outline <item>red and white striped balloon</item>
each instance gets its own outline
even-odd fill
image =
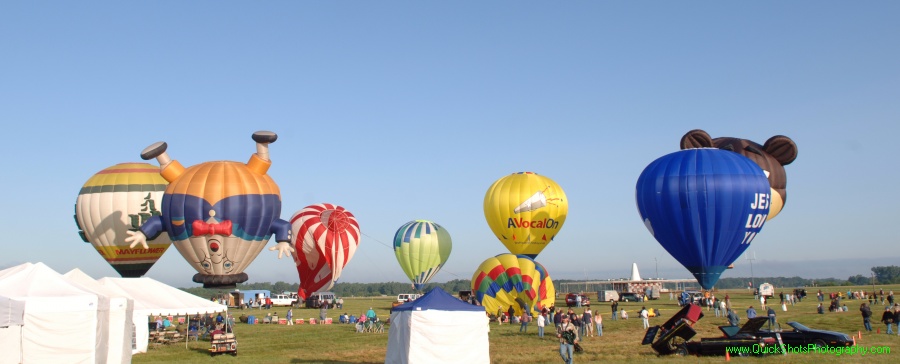
[[[295,251],[293,255],[297,268],[300,281],[300,289],[298,294],[304,298],[310,294],[318,291],[330,289],[354,254],[360,241],[360,231],[358,223],[354,215],[341,206],[325,203],[308,206],[296,212],[290,220]]]

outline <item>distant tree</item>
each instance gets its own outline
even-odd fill
[[[900,266],[879,266],[870,268],[875,275],[876,279],[876,283],[887,284],[896,283],[900,283]]]
[[[857,274],[859,275],[852,276],[847,279],[848,282],[852,285],[866,285],[871,283],[871,279],[872,278],[861,275]]]

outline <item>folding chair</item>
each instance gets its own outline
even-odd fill
[[[384,322],[380,321],[379,321],[375,323],[375,327],[373,332],[380,333],[384,333]]]

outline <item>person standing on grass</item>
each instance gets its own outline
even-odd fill
[[[574,314],[576,315],[570,316],[570,323],[572,323],[576,328],[579,337],[584,337],[584,327],[582,317],[582,315]]]
[[[525,308],[520,318],[520,333],[527,333],[527,328],[529,323],[531,319],[530,313]]]
[[[557,331],[557,336],[559,339],[560,344],[559,353],[565,364],[572,364],[573,362],[574,344],[578,342],[577,332],[574,325],[569,320],[569,318],[566,314],[561,317],[561,323]]]
[[[869,305],[867,302],[863,302],[860,307],[860,311],[864,322],[864,326],[867,331],[871,332],[872,330],[870,320],[872,313],[871,308],[870,310]]]
[[[893,323],[893,319],[894,315],[892,311],[891,313],[890,307],[886,307],[881,320],[885,325],[886,323],[886,334],[893,334],[893,329],[892,331]],[[900,328],[898,328],[898,331],[900,331]]]
[[[640,311],[639,315],[642,320],[644,330],[645,329],[649,328],[649,313],[645,307],[642,307],[641,311]]]
[[[594,322],[596,326],[596,335],[599,337],[603,335],[602,328],[602,315],[600,314],[596,314],[598,315],[594,315]]]
[[[543,313],[539,315],[537,319],[538,335],[539,339],[544,337],[544,328],[546,324],[546,318],[544,314]]]
[[[327,305],[323,304],[321,304],[320,307],[320,320],[323,324],[325,320],[327,315],[327,309],[328,309]]]
[[[583,322],[583,326],[585,331],[585,336],[593,336],[594,331],[593,318],[593,314],[591,310],[589,304],[584,311],[582,315]]]
[[[612,320],[617,320],[618,316],[618,306],[617,301],[613,301],[611,305],[612,315]]]
[[[898,328],[897,333],[899,337],[900,335],[900,304],[896,303],[895,303],[893,307],[893,311],[894,317],[893,321],[897,326]]]
[[[293,320],[292,308],[289,308],[286,315],[287,323],[287,325],[294,325]]]

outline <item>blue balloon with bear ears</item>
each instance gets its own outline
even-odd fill
[[[733,152],[712,148],[700,148],[683,150],[666,155],[654,161],[645,168],[638,179],[636,187],[636,199],[638,210],[645,225],[654,237],[673,257],[693,274],[704,289],[712,288],[726,268],[740,256],[763,226],[769,211],[770,188],[769,183],[762,169],[750,159]]]

